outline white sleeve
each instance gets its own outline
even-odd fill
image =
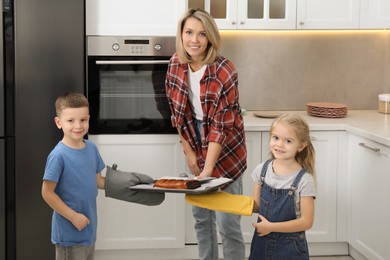
[[[299,185],[300,195],[301,196],[311,196],[315,197],[316,196],[315,185],[314,179],[312,175],[308,173],[305,173],[305,174],[302,178]]]
[[[258,184],[261,184],[260,178],[261,174],[262,166],[263,168],[264,163],[261,163],[257,165],[253,171],[252,170],[251,176],[254,182]]]

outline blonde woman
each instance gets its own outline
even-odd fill
[[[246,168],[246,151],[243,120],[239,103],[238,84],[238,77],[234,65],[227,59],[219,55],[220,37],[218,29],[213,18],[205,11],[198,9],[189,9],[179,21],[176,42],[176,52],[169,61],[166,82],[166,91],[171,111],[172,125],[177,128],[189,168],[196,178],[213,177],[226,177],[235,180],[223,190],[233,194],[242,194],[242,183],[241,176]],[[245,250],[242,233],[240,227],[240,216],[226,213],[218,212],[194,206],[192,211],[196,222],[195,226],[198,242],[200,259],[218,260],[217,225],[222,238],[223,256],[225,260],[241,260],[245,258]]]

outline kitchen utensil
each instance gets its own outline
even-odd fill
[[[212,179],[210,179],[206,178],[198,180],[201,181],[201,187],[194,189],[170,189],[155,187],[153,187],[153,184],[141,184],[130,187],[131,190],[140,190],[152,192],[164,192],[175,193],[198,194],[202,194],[216,191],[222,186],[234,180],[227,178],[218,178],[208,177]],[[164,179],[171,178],[178,179],[178,177],[160,177]],[[189,178],[185,178],[183,179],[187,179]]]

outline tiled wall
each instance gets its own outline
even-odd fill
[[[306,102],[334,102],[346,104],[349,109],[377,109],[378,99],[378,93],[390,93],[390,31],[381,30],[371,31],[243,31],[236,31],[221,31],[222,41],[221,54],[235,63],[239,76],[240,103],[242,107],[248,110],[306,110]]]

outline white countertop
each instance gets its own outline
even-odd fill
[[[384,114],[380,113],[376,110],[348,110],[347,116],[343,118],[325,118],[309,116],[306,111],[246,111],[244,118],[245,131],[268,131],[274,119],[260,118],[253,115],[253,113],[263,114],[267,115],[272,114],[288,113],[301,115],[308,123],[311,130],[320,131],[330,131],[334,130],[341,131],[347,131],[372,140],[388,146],[390,146],[390,114]]]

